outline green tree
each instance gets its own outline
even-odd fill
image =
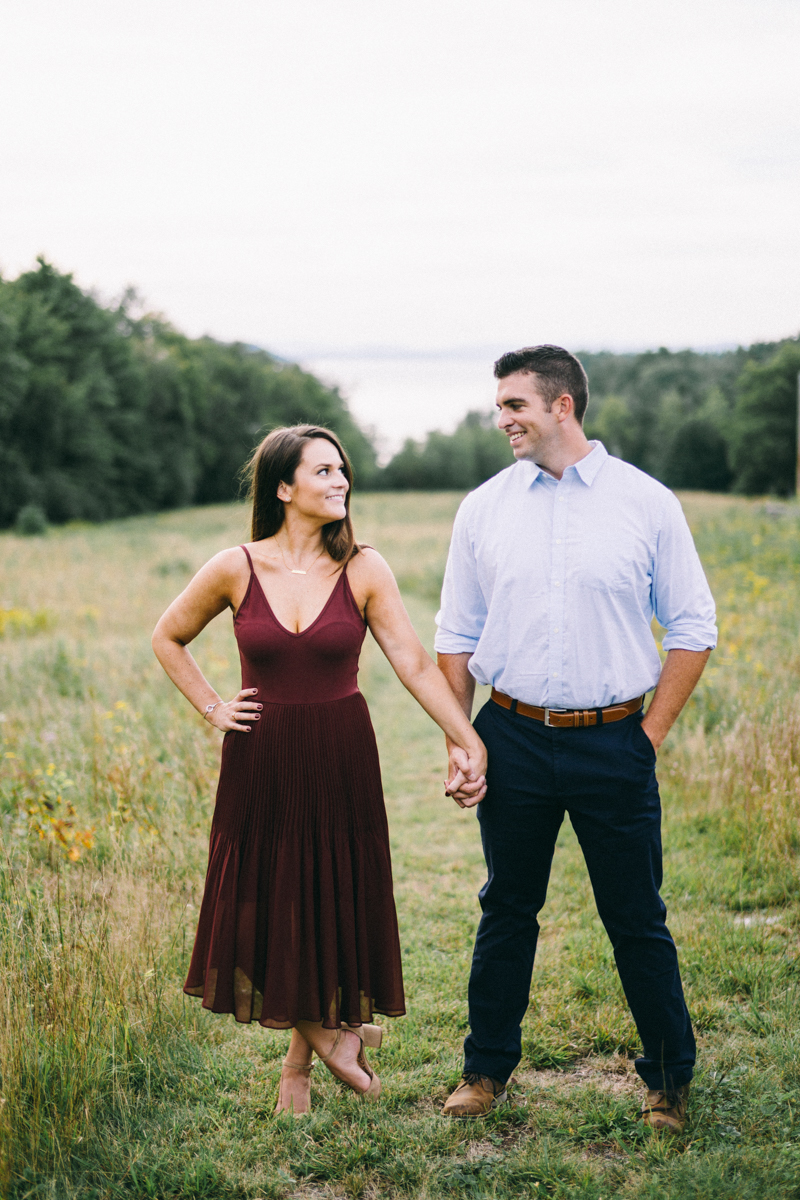
[[[678,489],[716,491],[725,492],[730,488],[732,475],[728,462],[728,447],[724,437],[710,420],[695,417],[684,422],[675,431],[665,457],[662,477],[667,486]]]
[[[740,379],[731,433],[731,452],[735,491],[740,493],[790,495],[795,488],[797,433],[798,377],[800,370],[800,339],[785,344],[765,363],[746,363]]]
[[[377,470],[374,447],[352,418],[342,397],[311,375],[256,348],[204,339],[190,340],[159,318],[132,319],[130,297],[119,306],[107,309],[41,258],[36,268],[9,282],[0,281],[0,526],[9,526],[25,506],[38,505],[50,521],[98,520],[183,505],[227,500],[238,494],[241,467],[262,435],[274,426],[307,422],[327,424],[342,437],[362,487],[372,484]]]
[[[679,432],[685,424],[701,419],[716,430],[723,442],[727,442],[729,420],[735,398],[735,381],[747,356],[745,350],[706,355],[690,350],[674,353],[663,349],[636,355],[579,354],[589,377],[592,397],[587,414],[586,427],[589,436],[600,438],[609,450],[665,482],[676,474],[676,456],[688,442]],[[711,476],[701,483],[696,461],[691,473],[697,487],[716,488]],[[718,463],[712,472],[714,481],[719,477]]]
[[[618,394],[610,394],[597,401],[593,399],[587,413],[584,426],[587,437],[600,440],[610,453],[631,462],[636,449],[631,410],[626,399]]]
[[[476,487],[513,462],[507,439],[496,427],[490,414],[470,411],[450,435],[436,431],[429,434],[423,442],[408,440],[383,471],[380,482],[383,488],[402,490],[457,490]]]
[[[7,417],[3,441],[12,458],[12,476],[1,489],[0,512],[6,525],[24,503],[39,503],[52,521],[64,521],[77,516],[95,520],[137,509],[136,458],[127,453],[130,427],[140,425],[146,399],[143,380],[128,343],[117,331],[117,314],[102,308],[65,276],[40,259],[38,270],[26,272],[11,284],[3,285],[2,308],[12,335],[12,383],[3,380],[1,406]]]

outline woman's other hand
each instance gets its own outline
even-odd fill
[[[230,701],[219,701],[214,704],[211,711],[206,711],[203,715],[210,723],[224,732],[230,731],[251,732],[251,726],[240,723],[246,720],[258,721],[263,705],[253,699],[259,689],[252,688],[242,690]]]
[[[469,808],[478,804],[485,796],[487,789],[485,774],[487,762],[485,747],[481,741],[471,754],[458,746],[450,746],[448,779],[445,783],[445,791],[461,808]]]

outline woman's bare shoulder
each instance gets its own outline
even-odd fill
[[[347,569],[350,576],[356,575],[365,578],[384,578],[392,573],[386,561],[378,551],[369,545],[359,545],[359,551],[348,563]]]
[[[363,604],[371,597],[393,591],[396,587],[393,574],[388,564],[378,551],[368,546],[359,546],[359,552],[350,561],[347,566],[348,575],[351,586],[359,593]]]
[[[230,584],[234,584],[240,580],[242,576],[249,573],[249,565],[241,546],[236,546],[221,550],[205,563],[196,574],[195,578],[209,585],[220,585],[224,587]]]

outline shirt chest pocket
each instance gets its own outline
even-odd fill
[[[650,556],[647,548],[640,539],[624,535],[624,531],[611,529],[590,537],[584,537],[574,543],[569,558],[569,572],[571,580],[581,590],[593,593],[641,596],[643,590],[650,590]]]

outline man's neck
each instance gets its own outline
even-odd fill
[[[591,453],[593,448],[584,434],[580,428],[574,433],[570,433],[569,437],[559,440],[559,445],[543,447],[541,454],[531,460],[544,471],[558,480],[562,478],[564,471],[570,466],[580,461]]]

